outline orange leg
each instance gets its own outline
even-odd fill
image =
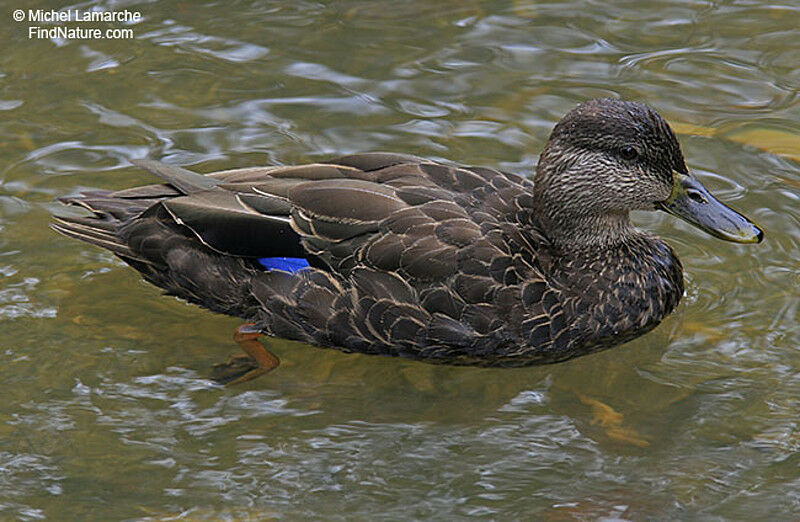
[[[245,353],[231,357],[226,363],[214,365],[212,372],[212,378],[222,384],[239,384],[253,379],[274,369],[279,366],[280,362],[278,358],[270,352],[266,348],[258,339],[262,334],[257,330],[253,330],[253,324],[244,324],[237,329],[234,335],[234,339]]]

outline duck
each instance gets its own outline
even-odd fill
[[[609,98],[585,101],[567,113],[554,127],[531,178],[489,167],[468,166],[403,154],[370,151],[303,165],[251,167],[203,174],[151,160],[133,160],[134,165],[159,178],[162,182],[116,191],[92,191],[59,199],[89,212],[53,217],[53,230],[110,251],[169,296],[246,321],[233,335],[243,352],[212,368],[212,379],[231,384],[245,382],[275,369],[280,361],[261,340],[262,336],[282,338],[340,351],[409,358],[430,363],[492,367],[514,367],[557,363],[622,344],[650,331],[675,309],[684,293],[682,264],[667,242],[632,225],[630,211],[666,211],[718,238],[739,243],[759,243],[765,234],[753,222],[716,199],[687,168],[679,143],[667,121],[646,103]]]

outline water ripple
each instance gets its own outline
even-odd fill
[[[0,326],[4,400],[0,408],[0,513],[7,518],[137,519],[144,518],[528,519],[752,518],[752,513],[799,514],[798,438],[800,237],[800,125],[795,45],[797,7],[759,2],[459,2],[300,2],[137,3],[145,17],[130,42],[26,40],[14,23],[2,31],[0,147]],[[490,165],[529,174],[553,124],[579,101],[603,95],[648,101],[676,125],[689,166],[719,197],[758,221],[768,235],[758,247],[725,244],[669,216],[637,212],[636,223],[671,243],[685,265],[687,294],[678,310],[655,331],[624,346],[559,365],[507,371],[441,367],[332,352],[275,340],[283,365],[267,378],[239,387],[221,388],[207,380],[208,367],[236,349],[229,338],[237,323],[164,297],[107,254],[52,234],[46,227],[51,211],[65,212],[52,199],[88,188],[119,189],[152,179],[129,164],[144,156],[209,170],[261,164],[288,164],[367,150],[395,150],[466,163]],[[89,1],[85,6],[112,9],[109,2]]]

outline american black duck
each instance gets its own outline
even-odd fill
[[[542,154],[533,180],[491,168],[454,166],[403,154],[365,153],[302,166],[245,168],[202,175],[149,160],[135,163],[166,182],[114,192],[98,191],[61,199],[92,211],[89,217],[55,217],[54,230],[108,249],[170,295],[248,321],[234,336],[247,354],[216,367],[215,377],[222,382],[242,382],[277,367],[279,361],[256,339],[261,333],[345,351],[396,356],[457,365],[512,366],[554,363],[623,343],[651,330],[676,307],[683,293],[682,265],[668,243],[631,225],[630,210],[665,210],[720,238],[741,243],[758,243],[764,235],[751,221],[716,200],[688,171],[676,137],[664,119],[646,104],[601,98],[577,106],[556,125]]]

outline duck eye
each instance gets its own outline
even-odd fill
[[[637,158],[639,154],[637,150],[632,146],[626,146],[620,149],[620,155],[623,159],[628,161],[633,160]]]

